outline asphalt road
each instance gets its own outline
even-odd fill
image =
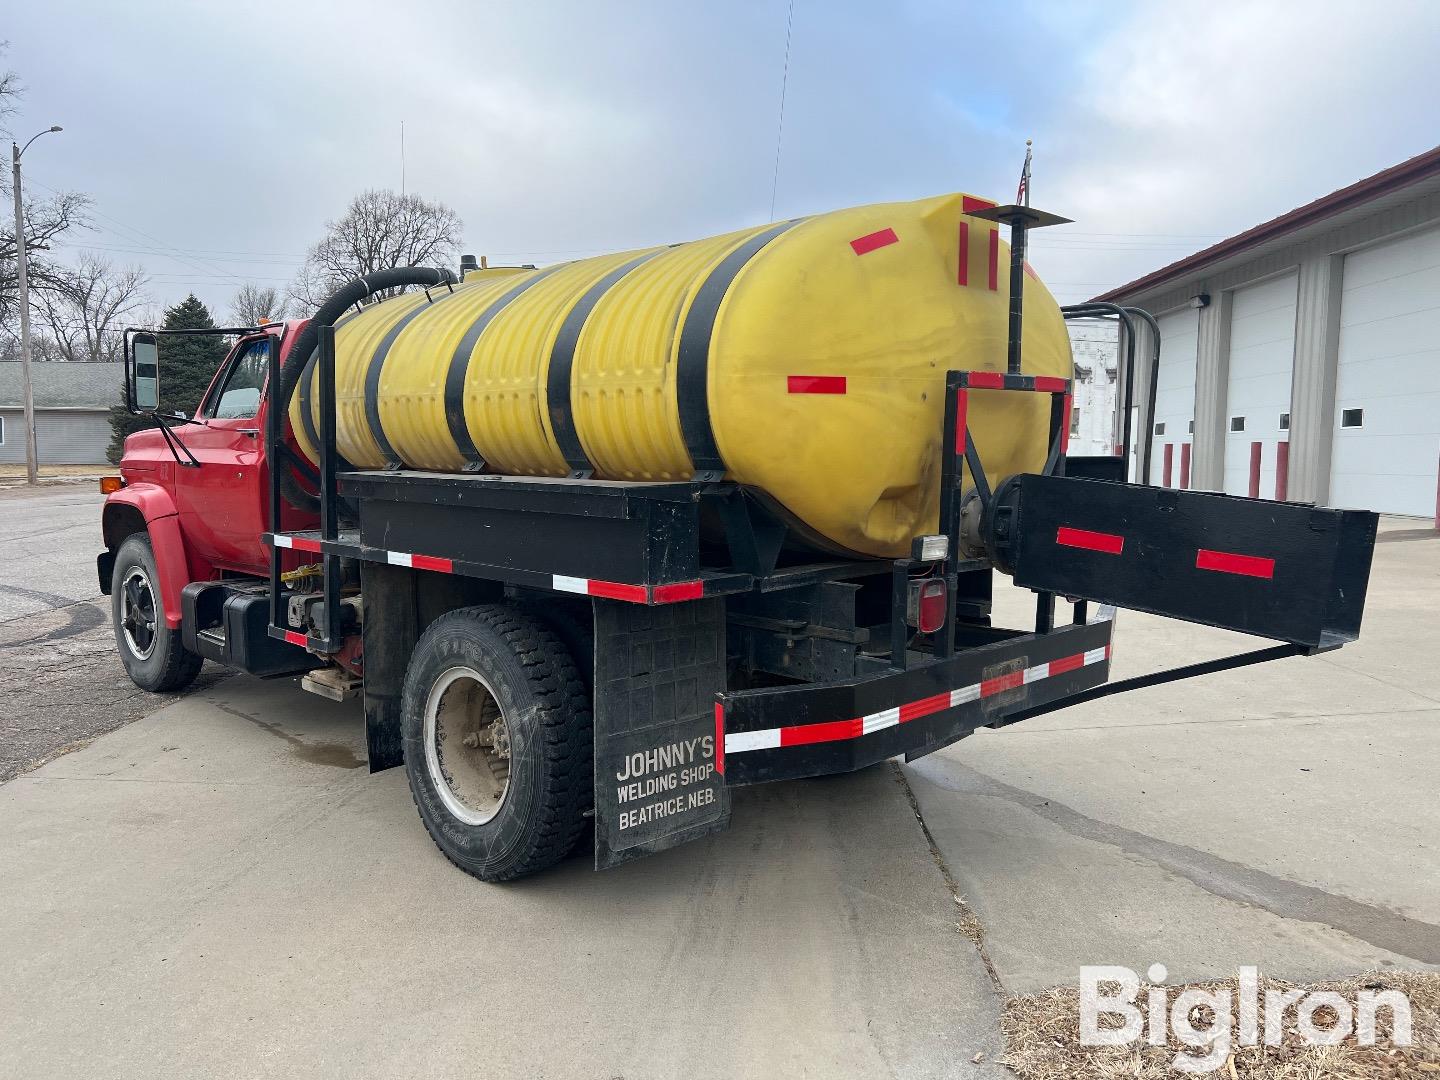
[[[17,487],[0,490],[0,623],[100,596],[94,568],[94,557],[100,546],[99,512],[103,499],[92,483],[45,484],[33,490]]]
[[[48,484],[33,490],[21,487],[0,490],[0,687],[7,705],[0,712],[0,781],[7,780],[65,751],[167,705],[175,697],[144,694],[127,679],[116,657],[107,598],[101,595],[95,571],[95,557],[100,547],[99,513],[103,499],[92,482]],[[200,683],[208,686],[227,674],[208,664]]]

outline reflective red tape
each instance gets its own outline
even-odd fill
[[[725,771],[725,736],[724,707],[718,700],[714,705],[715,737],[715,761],[716,772],[723,777]]]
[[[962,213],[969,214],[982,209],[990,209],[998,205],[993,201],[967,195],[962,195]]]
[[[968,391],[964,389],[958,389],[956,396],[956,439],[955,450],[958,455],[962,455],[966,452],[967,440],[968,408]]]
[[[1197,551],[1196,564],[1197,569],[1254,577],[1268,580],[1273,578],[1275,559],[1203,549]]]
[[[951,695],[949,690],[936,695],[901,705],[898,712],[898,718],[900,723],[908,722],[949,708]]]
[[[988,261],[988,288],[993,291],[998,289],[999,229],[992,229],[989,234]]]
[[[858,737],[863,733],[863,721],[859,718],[846,720],[826,722],[780,729],[780,746],[785,747],[840,740]]]
[[[1115,555],[1122,554],[1124,545],[1124,537],[1119,535],[1061,526],[1057,530],[1056,543],[1060,545]]]
[[[1048,674],[1052,677],[1084,666],[1084,653],[1049,661]]]
[[[1073,406],[1073,399],[1071,394],[1067,393],[1064,398],[1061,421],[1060,442],[1060,451],[1062,455],[1067,454],[1070,435],[1071,417]]]
[[[430,570],[448,573],[453,573],[453,561],[449,559],[416,554],[411,554],[411,564],[413,568]]]
[[[704,591],[704,582],[698,581],[673,583],[655,586],[652,590],[652,600],[658,604],[679,602],[703,597]]]
[[[787,392],[793,394],[847,394],[847,379],[843,376],[816,376],[792,375],[787,378]]]
[[[645,586],[627,584],[604,581],[593,579],[587,579],[587,591],[589,595],[641,603],[645,603],[648,598]]]
[[[1034,380],[1034,387],[1035,391],[1057,393],[1064,392],[1067,388],[1065,379],[1056,377],[1036,376]]]
[[[294,549],[317,553],[321,552],[321,546],[319,541],[314,539],[295,537],[289,537],[289,546]]]
[[[850,245],[857,255],[864,255],[877,249],[897,243],[899,238],[891,227],[851,240]]]
[[[981,682],[980,696],[984,698],[1023,685],[1024,675],[1023,670],[995,677]]]
[[[287,630],[284,631],[284,639],[291,644],[299,646],[303,648],[307,646],[308,642],[305,634]]]
[[[963,220],[959,223],[958,232],[958,254],[957,285],[962,286],[968,286],[969,240],[969,223]]]
[[[970,388],[987,388],[1002,389],[1004,385],[1004,374],[999,372],[974,371],[967,374]]]

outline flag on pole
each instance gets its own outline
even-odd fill
[[[1030,198],[1031,169],[1032,157],[1031,140],[1026,140],[1026,152],[1016,196],[1016,204],[1030,206]]]

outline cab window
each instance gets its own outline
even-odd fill
[[[267,370],[269,345],[268,338],[250,342],[232,360],[217,392],[206,405],[205,416],[216,419],[253,419],[258,412]]]

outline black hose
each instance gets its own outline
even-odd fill
[[[317,310],[290,348],[281,371],[279,391],[273,404],[287,416],[291,400],[311,357],[317,350],[319,326],[332,326],[350,307],[383,290],[412,285],[426,287],[452,283],[457,280],[450,270],[413,266],[376,271],[353,280],[337,289]],[[303,511],[315,512],[319,510],[319,497],[304,490],[290,467],[280,467],[279,480],[282,493],[291,505]]]

